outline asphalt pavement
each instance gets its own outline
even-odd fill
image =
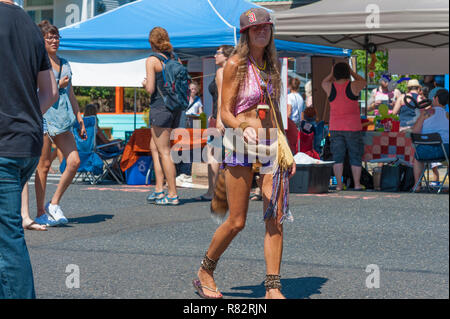
[[[146,197],[152,187],[120,185],[98,185],[72,184],[60,204],[69,222],[66,226],[50,228],[47,232],[25,231],[26,239],[33,267],[37,297],[49,299],[135,298],[166,299],[199,299],[191,284],[217,225],[209,217],[209,202],[194,202],[193,198],[204,193],[201,189],[178,189],[182,205],[170,207],[147,204]],[[281,275],[284,295],[289,298],[334,299],[449,298],[449,194],[360,192],[344,191],[325,194],[290,194],[290,206],[296,221],[284,225],[285,236]],[[262,211],[262,202],[250,202],[246,227],[235,239],[219,261],[214,277],[225,298],[251,299],[264,297],[265,264],[263,250],[264,225]],[[30,216],[35,217],[34,188],[30,187]],[[57,186],[50,183],[47,194],[48,200]]]

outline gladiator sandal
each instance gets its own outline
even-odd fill
[[[218,260],[215,261],[211,259],[210,259],[206,253],[201,263],[201,267],[205,270],[209,271],[214,272],[216,268]]]
[[[199,279],[194,279],[193,281],[193,285],[194,287],[197,291],[200,297],[207,299],[222,299],[223,297],[224,296],[220,293],[218,288],[214,289],[204,285],[202,285]],[[215,261],[211,260],[205,253],[205,255],[201,263],[201,268],[207,271],[214,272],[218,260]],[[214,297],[205,295],[202,289],[206,289],[213,292],[218,293],[219,293],[219,295]]]
[[[263,282],[267,292],[270,289],[280,289],[280,291],[282,287],[281,282],[281,276],[279,275],[266,275],[266,280]]]

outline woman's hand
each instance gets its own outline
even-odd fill
[[[59,87],[62,88],[66,88],[68,85],[70,81],[69,77],[67,76],[63,77],[63,78],[59,80]]]
[[[217,118],[216,125],[216,127],[222,135],[223,135],[225,131],[225,127],[223,123],[220,118]]]
[[[82,121],[78,124],[80,124],[79,136],[84,140],[87,140],[87,133],[85,128],[84,121]]]
[[[295,175],[296,171],[296,165],[295,160],[294,162],[289,170],[289,178],[291,178]]]

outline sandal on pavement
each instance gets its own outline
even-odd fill
[[[197,291],[200,297],[206,299],[223,299],[223,295],[219,292],[219,288],[213,289],[207,286],[201,285],[201,283],[199,279],[194,279],[193,282],[192,282],[194,287]],[[212,296],[208,296],[204,294],[203,289],[206,289],[212,292],[216,293],[220,293],[221,294],[220,295],[216,297]]]
[[[180,204],[178,196],[172,197],[168,197],[167,195],[163,197],[155,199],[155,204],[160,205],[178,205]]]
[[[164,191],[158,192],[155,191],[153,192],[149,195],[147,197],[147,202],[154,202],[156,199],[164,197],[163,196],[161,197],[159,196],[164,195]]]

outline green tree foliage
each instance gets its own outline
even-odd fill
[[[374,69],[375,77],[370,82],[378,83],[380,78],[383,73],[387,72],[388,68],[388,53],[383,51],[378,51],[375,53],[377,60],[375,64],[375,71]],[[354,50],[353,53],[357,58],[357,70],[359,74],[364,74],[365,70],[366,60],[366,54],[364,50]],[[371,55],[369,54],[368,64],[371,64]],[[370,72],[370,70],[367,71]]]
[[[369,84],[377,84],[380,78],[383,73],[388,72],[388,52],[382,51],[378,51],[374,54],[376,54],[377,61],[375,64],[375,68],[374,72],[375,74],[374,78],[369,78]],[[357,58],[357,70],[359,74],[364,74],[365,70],[366,58],[366,54],[364,50],[354,50],[353,53]],[[393,80],[399,80],[400,78],[407,77],[420,80],[422,76],[416,75],[397,75],[393,74],[392,77]],[[402,92],[406,92],[407,85],[407,81],[401,83],[396,87]],[[368,63],[371,64],[371,56],[369,53]],[[370,72],[370,70],[367,71]]]

